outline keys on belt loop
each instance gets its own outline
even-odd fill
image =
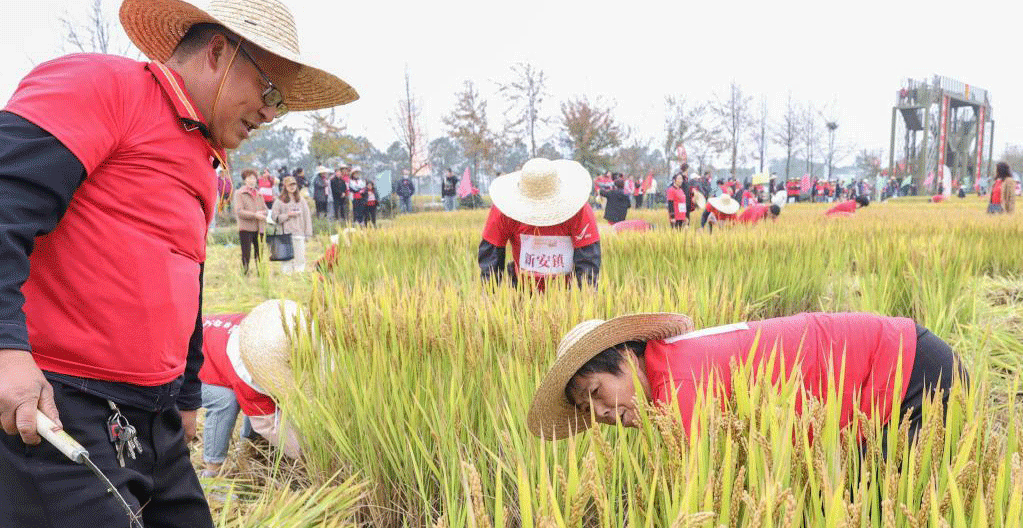
[[[117,453],[118,462],[121,467],[125,467],[125,454],[134,461],[142,452],[142,445],[137,436],[137,431],[135,427],[129,423],[126,417],[122,414],[117,406],[114,402],[107,400],[111,410],[111,414],[107,421],[107,429],[109,440],[114,446]]]

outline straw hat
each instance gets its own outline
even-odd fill
[[[520,171],[509,173],[494,179],[489,188],[490,197],[495,206],[505,215],[512,219],[525,224],[539,227],[556,225],[566,221],[577,213],[587,202],[592,184],[588,171],[580,163],[569,160],[549,160],[542,158],[535,158],[526,162]]]
[[[775,193],[771,200],[772,204],[777,205],[780,207],[784,207],[787,202],[787,191],[783,190],[779,190],[779,191]]]
[[[740,203],[727,194],[722,194],[722,195],[710,198],[706,201],[717,210],[722,213],[730,215],[738,212],[740,208]]]
[[[182,0],[124,0],[120,9],[120,20],[131,41],[150,59],[165,62],[169,59],[180,40],[193,25],[201,23],[219,24],[266,51],[301,66],[294,84],[287,92],[285,102],[292,111],[312,110],[346,104],[359,98],[358,94],[349,84],[335,76],[312,66],[300,56],[297,31],[292,14],[280,0],[211,0],[208,9],[204,11]]]
[[[698,190],[693,190],[693,202],[697,209],[704,209],[706,205],[706,198],[703,193]]]
[[[536,391],[527,416],[527,426],[534,435],[550,440],[564,439],[590,427],[590,414],[580,412],[567,401],[564,391],[569,380],[585,363],[604,350],[626,341],[662,339],[686,333],[694,328],[690,318],[684,315],[671,313],[641,313],[621,316],[608,320],[589,320],[578,324],[564,336],[558,347],[556,360],[542,380]]]
[[[297,303],[289,300],[277,299],[263,302],[250,311],[239,326],[239,354],[242,362],[255,384],[274,394],[282,394],[295,385],[290,362],[291,354],[291,338],[296,332],[296,320],[301,328],[305,323],[305,316]]]
[[[320,175],[318,174],[324,173],[329,174],[333,172],[332,170],[324,166],[320,165],[315,170],[315,174]]]

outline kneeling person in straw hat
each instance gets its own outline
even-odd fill
[[[596,287],[601,264],[600,238],[596,221],[588,200],[591,182],[588,172],[576,161],[535,158],[527,162],[520,171],[498,177],[490,185],[490,196],[494,204],[489,214],[478,252],[478,261],[483,279],[499,280],[505,269],[505,245],[510,242],[514,261],[508,268],[514,284],[520,276],[534,282],[542,291],[547,280],[574,275],[579,285],[586,283]]]
[[[203,434],[203,476],[209,477],[216,476],[225,460],[238,413],[243,412],[248,419],[253,431],[275,446],[281,446],[286,456],[296,459],[300,453],[300,446],[293,429],[284,427],[277,405],[267,390],[262,387],[272,372],[282,371],[285,384],[289,381],[290,343],[282,321],[287,322],[292,332],[300,309],[295,302],[272,300],[260,304],[248,313],[207,316],[203,318],[203,348],[205,361],[199,375],[202,382],[202,404],[206,411]]]
[[[945,404],[952,381],[966,376],[952,350],[944,341],[909,319],[861,313],[809,313],[693,331],[691,319],[678,313],[648,313],[622,316],[606,321],[592,320],[581,323],[566,334],[558,347],[557,358],[537,389],[526,421],[533,434],[548,439],[565,438],[591,426],[591,416],[599,423],[637,427],[639,416],[635,399],[637,392],[655,405],[668,404],[675,396],[683,425],[691,435],[698,429],[692,415],[699,392],[715,376],[726,398],[731,395],[731,365],[733,360],[750,364],[754,372],[773,355],[788,377],[798,367],[805,391],[824,402],[830,382],[843,372],[842,384],[835,392],[842,395],[840,426],[847,426],[860,410],[869,417],[878,412],[882,424],[888,424],[894,404],[900,406],[900,416],[909,416],[911,439],[921,425],[921,401],[940,389]],[[770,380],[778,382],[780,368],[776,368]],[[634,377],[640,382],[639,391],[633,384]]]
[[[73,54],[42,63],[24,78],[0,115],[0,315],[0,421],[6,434],[0,441],[0,527],[125,526],[125,509],[87,467],[68,461],[57,449],[39,444],[37,409],[87,448],[92,460],[147,526],[213,527],[209,508],[189,459],[188,441],[195,435],[195,411],[201,404],[202,327],[201,290],[207,231],[216,207],[216,167],[256,129],[289,111],[325,108],[356,100],[357,93],[341,79],[308,65],[300,56],[293,16],[279,0],[212,0],[205,11],[181,0],[123,0],[119,17],[128,36],[151,62],[97,54]]]

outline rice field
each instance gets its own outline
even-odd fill
[[[273,264],[260,276],[240,276],[237,246],[210,243],[204,308],[207,314],[244,311],[269,298],[290,297],[308,306],[322,338],[322,347],[302,333],[293,357],[297,390],[276,396],[303,438],[303,457],[297,463],[235,441],[225,477],[204,481],[221,526],[640,527],[1008,527],[1023,525],[1023,218],[984,215],[984,203],[973,197],[934,205],[919,199],[898,199],[864,208],[850,218],[826,219],[823,204],[790,204],[776,222],[704,232],[668,230],[665,210],[630,210],[630,218],[646,218],[658,228],[646,233],[604,234],[600,290],[556,288],[541,295],[481,284],[475,259],[486,210],[414,214],[346,235],[339,265],[323,279],[312,273],[284,277]],[[705,434],[686,436],[673,415],[650,409],[641,429],[601,428],[555,444],[532,437],[524,420],[534,390],[562,335],[579,321],[639,311],[670,311],[688,314],[699,327],[812,311],[851,310],[911,317],[950,343],[971,369],[971,386],[954,389],[945,423],[927,406],[918,442],[908,445],[904,428],[883,440],[877,422],[839,431],[835,405],[810,405],[796,415],[797,379],[776,386],[749,382],[749,372],[736,374],[734,397],[724,404],[702,401]],[[323,253],[327,232],[308,244],[310,262]]]

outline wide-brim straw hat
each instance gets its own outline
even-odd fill
[[[348,103],[358,99],[359,95],[348,83],[334,75],[313,66],[300,55],[297,31],[292,14],[280,0],[212,0],[205,11],[183,0],[124,0],[120,9],[120,20],[131,41],[150,59],[162,62],[168,61],[181,39],[192,26],[202,23],[219,24],[265,51],[299,65],[299,70],[293,86],[284,94],[289,110],[297,111],[327,108]]]
[[[329,174],[334,172],[330,169],[326,167],[321,165],[316,168],[315,171],[316,174],[326,173]]]
[[[589,412],[581,412],[566,399],[565,390],[567,383],[584,364],[604,350],[627,341],[639,340],[643,341],[661,339],[684,334],[694,329],[690,318],[682,314],[668,313],[640,313],[621,316],[608,320],[589,320],[578,324],[564,336],[558,347],[555,361],[540,383],[536,391],[527,416],[527,426],[534,435],[549,440],[566,438],[589,428],[591,424]]]
[[[772,204],[777,205],[780,207],[784,207],[787,202],[787,191],[781,190],[775,193],[771,200]]]
[[[706,205],[706,198],[703,193],[697,190],[693,190],[693,200],[694,206],[698,209],[704,209]]]
[[[725,193],[720,196],[713,197],[707,200],[708,203],[721,213],[730,215],[738,212],[740,208],[740,203]]]
[[[494,179],[489,188],[489,192],[492,202],[505,216],[528,225],[541,227],[557,225],[566,221],[576,214],[587,202],[592,184],[588,171],[579,163],[571,160],[549,160],[542,158],[535,158],[526,162],[520,171],[505,174]]]
[[[295,385],[291,362],[292,340],[305,324],[305,315],[297,303],[289,300],[276,299],[263,302],[250,311],[239,326],[239,354],[244,365],[254,382],[272,394],[284,394]]]

